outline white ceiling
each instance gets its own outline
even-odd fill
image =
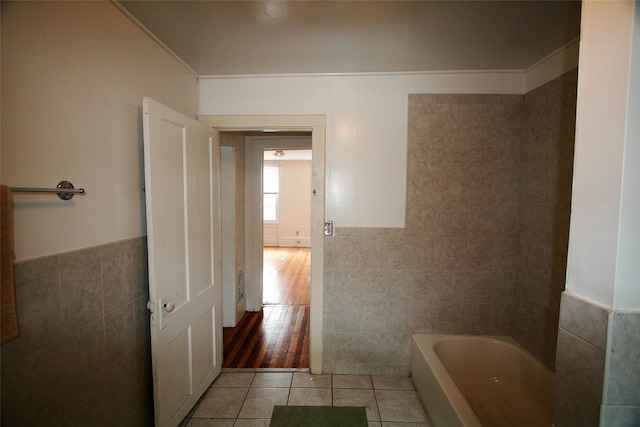
[[[119,1],[128,11],[200,76],[311,73],[403,72],[456,70],[524,70],[579,36],[580,16],[580,1],[452,1],[205,1],[201,0],[159,1]]]

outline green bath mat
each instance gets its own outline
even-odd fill
[[[368,427],[366,415],[365,407],[342,407],[320,406],[275,406],[273,412],[270,427]]]

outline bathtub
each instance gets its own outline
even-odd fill
[[[426,334],[412,335],[410,358],[412,379],[422,402],[431,416],[436,427],[509,426],[551,426],[552,422],[554,375],[552,371],[531,355],[514,340],[507,337]]]

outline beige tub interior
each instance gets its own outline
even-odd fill
[[[551,370],[532,356],[513,339],[506,337],[424,334],[412,335],[411,363],[412,378],[422,401],[430,414],[436,427],[511,426],[551,426],[554,376]]]

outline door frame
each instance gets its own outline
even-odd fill
[[[312,188],[318,192],[311,200],[311,278],[310,301],[310,369],[312,374],[321,374],[323,363],[323,333],[324,241],[325,201],[325,163],[326,119],[325,115],[269,115],[235,116],[203,115],[197,119],[221,132],[228,131],[310,131],[312,140]],[[252,276],[260,283],[259,306],[256,307],[256,297],[250,305],[249,296],[249,289],[247,289],[247,309],[251,311],[262,310],[262,234],[262,221],[246,221],[246,240],[253,242],[259,241],[260,245],[247,245],[246,254],[246,271],[247,283]],[[246,209],[261,212],[261,199],[258,206],[252,206],[252,200],[246,199]],[[251,179],[257,179],[247,175],[247,182]],[[258,183],[261,178],[257,177]]]
[[[234,327],[239,323],[237,289],[236,228],[236,182],[235,178],[236,170],[236,146],[224,146],[220,137],[220,153],[221,211],[222,262],[223,278],[223,304],[222,308],[223,314],[223,327]],[[231,185],[222,185],[226,183],[231,183]]]

